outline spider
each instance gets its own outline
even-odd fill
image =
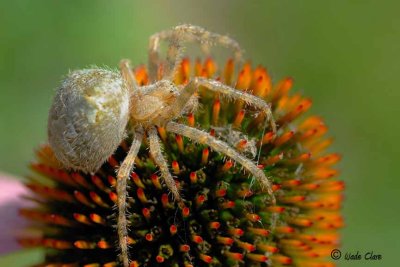
[[[127,219],[127,181],[134,167],[135,158],[146,135],[150,153],[159,169],[165,184],[180,207],[185,204],[171,174],[166,160],[163,155],[157,130],[157,126],[162,126],[169,132],[183,136],[201,144],[207,145],[217,152],[227,156],[238,163],[258,181],[269,195],[274,205],[275,199],[270,182],[264,173],[253,161],[237,151],[234,147],[202,130],[179,123],[175,121],[190,111],[195,110],[198,103],[197,91],[200,86],[228,98],[242,101],[260,110],[269,122],[272,130],[276,132],[276,126],[272,116],[270,105],[260,98],[238,90],[214,80],[197,77],[193,78],[185,85],[177,85],[172,82],[174,76],[183,59],[183,43],[190,41],[198,42],[207,50],[210,45],[216,43],[231,49],[237,62],[241,60],[242,50],[236,41],[226,36],[210,32],[200,27],[185,24],[157,33],[150,37],[149,54],[149,75],[151,83],[142,87],[137,84],[128,60],[121,60],[120,65],[120,73],[105,69],[96,68],[72,71],[63,82],[56,95],[49,113],[48,126],[48,139],[56,157],[65,168],[90,173],[96,172],[101,166],[115,151],[124,138],[126,132],[132,136],[132,142],[127,155],[117,171],[117,228],[121,261],[124,267],[129,267]],[[166,60],[159,59],[160,41],[168,41],[169,45]],[[164,68],[163,77],[157,80],[158,70],[162,63]]]

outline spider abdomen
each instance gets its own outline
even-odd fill
[[[48,124],[48,134],[49,142],[57,158],[66,168],[91,172],[96,171],[109,156],[113,153],[120,143],[124,135],[129,113],[129,93],[121,77],[118,73],[107,70],[99,69],[86,69],[71,72],[58,90],[49,113]]]

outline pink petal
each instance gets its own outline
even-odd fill
[[[23,184],[23,183],[8,175],[0,173],[0,239],[0,254],[11,252],[21,248],[16,240],[18,234],[22,232],[26,226],[26,221],[19,214],[19,209],[27,206],[28,202],[21,197],[24,195],[28,195],[28,189]]]

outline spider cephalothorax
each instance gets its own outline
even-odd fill
[[[258,168],[254,162],[229,144],[200,129],[181,124],[177,120],[190,110],[196,110],[199,87],[205,88],[221,96],[239,101],[259,110],[261,117],[269,121],[269,126],[264,123],[264,129],[270,127],[271,133],[275,134],[276,129],[269,105],[262,99],[214,80],[198,77],[193,78],[180,87],[173,83],[174,72],[182,65],[182,42],[194,40],[204,44],[218,43],[233,50],[235,58],[240,62],[241,50],[237,43],[228,37],[208,32],[199,27],[188,25],[180,25],[171,30],[158,33],[151,37],[149,53],[149,71],[151,83],[145,86],[138,85],[127,60],[122,60],[120,66],[121,74],[109,70],[99,69],[90,69],[75,71],[69,74],[58,91],[50,111],[48,124],[49,142],[56,156],[65,168],[80,170],[86,172],[95,172],[109,156],[111,156],[123,139],[126,131],[133,139],[128,154],[118,169],[116,186],[118,213],[117,224],[122,263],[125,267],[129,266],[127,240],[126,198],[127,194],[126,185],[144,137],[146,137],[151,155],[161,172],[163,180],[176,201],[183,207],[185,203],[169,170],[169,166],[163,155],[156,126],[165,126],[166,131],[187,137],[196,142],[207,145],[217,152],[234,160],[250,173],[268,194],[272,206],[276,202],[270,182],[262,170]],[[166,61],[159,59],[159,43],[162,39],[170,42]],[[162,64],[164,71],[158,80],[158,70]]]

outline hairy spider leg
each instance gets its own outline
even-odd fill
[[[160,144],[160,140],[158,136],[156,128],[153,126],[148,129],[148,133],[150,153],[153,158],[155,162],[159,167],[163,178],[164,178],[165,183],[172,194],[175,200],[182,206],[183,202],[178,189],[172,176],[170,172],[166,161],[162,153],[161,145]]]
[[[267,121],[269,121],[274,137],[276,136],[277,127],[274,119],[272,114],[271,105],[267,103],[262,99],[251,94],[249,94],[233,88],[220,82],[213,80],[199,77],[195,79],[195,83],[199,86],[203,86],[208,89],[212,91],[220,93],[228,98],[239,99],[243,101],[247,104],[252,105],[260,109],[265,115],[267,120],[264,125],[261,136],[261,142],[259,150],[257,157],[257,165],[259,162],[261,153],[262,143],[262,136],[264,136]]]
[[[237,41],[226,35],[222,35],[208,31],[201,27],[188,24],[185,24],[174,27],[173,29],[159,32],[151,36],[149,42],[149,71],[150,79],[154,82],[157,78],[158,65],[160,64],[159,53],[160,42],[163,40],[169,41],[169,44],[164,75],[167,79],[171,80],[179,67],[183,58],[183,52],[184,48],[182,45],[183,42],[195,41],[201,44],[203,51],[207,54],[209,50],[209,46],[216,44],[226,47],[232,50],[235,61],[239,63],[243,63],[243,51]]]
[[[272,115],[270,105],[263,100],[255,96],[235,89],[217,81],[196,77],[187,84],[181,92],[179,96],[171,106],[171,113],[175,116],[179,116],[182,109],[187,105],[188,101],[197,91],[199,86],[203,86],[212,91],[223,95],[228,98],[242,100],[247,104],[255,106],[265,113],[267,118],[270,122],[271,127],[273,132],[276,133],[276,125]],[[255,177],[257,181],[266,186],[268,192],[275,202],[275,200],[272,194],[272,189],[270,183],[263,173],[256,166],[251,160],[241,155],[228,145],[224,143],[224,149],[226,151],[228,147],[230,152],[233,151],[235,155],[239,155],[241,160],[236,160],[251,172]],[[244,161],[248,165],[243,165]],[[217,149],[216,149],[218,152],[223,152]],[[198,132],[202,134],[202,131]],[[195,139],[190,137],[191,139]]]
[[[134,92],[138,91],[139,85],[138,85],[135,77],[132,71],[132,69],[130,65],[130,61],[126,59],[122,59],[124,60],[121,60],[119,65],[120,67],[120,71],[123,78],[126,81],[129,88],[133,89]]]
[[[143,129],[139,129],[134,132],[133,136],[133,140],[129,151],[127,155],[121,165],[117,173],[117,182],[116,186],[117,200],[118,218],[117,223],[117,227],[119,242],[119,246],[121,250],[120,258],[122,263],[124,267],[129,267],[128,241],[127,218],[126,211],[127,207],[126,203],[127,193],[127,181],[129,177],[134,166],[134,162],[136,157],[138,153],[142,142],[143,136]]]
[[[240,154],[233,148],[221,140],[214,137],[208,133],[188,126],[171,121],[167,123],[166,128],[167,131],[187,137],[196,142],[207,145],[217,152],[227,156],[237,162],[241,165],[247,170],[255,177],[257,182],[264,188],[265,188],[271,199],[271,204],[274,205],[276,204],[276,200],[273,192],[271,183],[262,170],[257,167],[251,160]]]
[[[189,82],[180,93],[180,94],[171,108],[171,112],[176,112],[182,110],[182,108],[188,101],[193,94],[197,92],[199,86],[203,86],[207,89],[231,99],[240,100],[244,101],[247,105],[252,105],[261,110],[266,116],[270,124],[273,133],[276,134],[277,129],[275,121],[273,117],[270,105],[260,98],[242,91],[236,89],[217,81],[200,77],[196,77]]]

